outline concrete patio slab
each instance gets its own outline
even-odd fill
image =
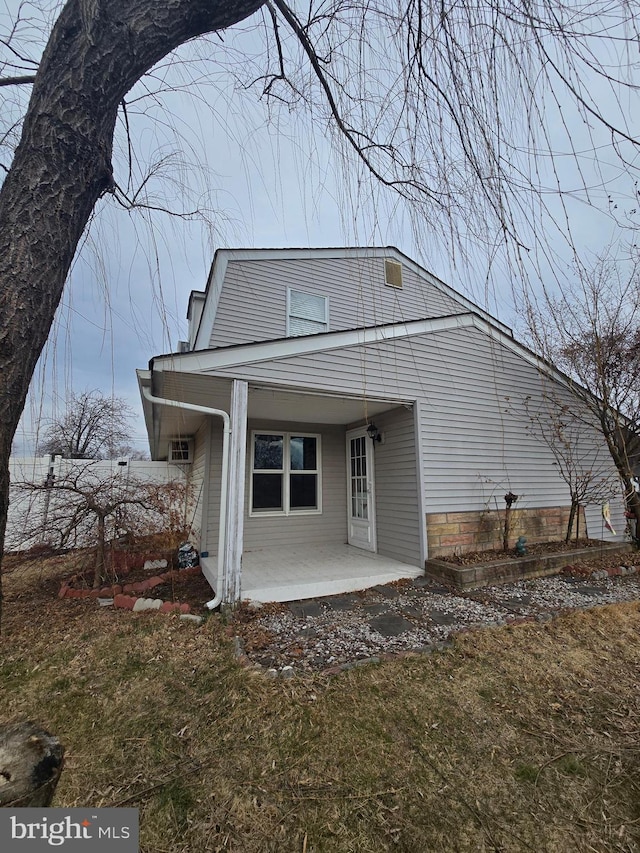
[[[243,553],[241,599],[257,602],[289,602],[347,594],[377,586],[383,587],[396,581],[421,577],[425,573],[421,567],[411,565],[344,544],[338,545],[324,545],[311,544],[250,550]],[[207,569],[205,576],[213,578],[217,577],[217,559],[215,554],[201,560]]]

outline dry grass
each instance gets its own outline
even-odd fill
[[[462,636],[448,652],[394,660],[329,677],[315,676],[275,682],[235,664],[224,623],[214,616],[201,627],[151,613],[112,612],[83,601],[59,601],[47,574],[60,572],[60,564],[41,563],[28,577],[16,570],[4,578],[7,595],[0,676],[3,721],[33,717],[57,734],[67,747],[67,762],[54,805],[130,805],[140,807],[142,852],[217,851],[248,853],[407,851],[634,851],[640,849],[640,697],[638,692],[640,609],[635,603],[572,614],[549,624],[487,630]]]

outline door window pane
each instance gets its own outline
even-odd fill
[[[368,486],[366,456],[366,437],[360,437],[350,440],[351,466],[351,472],[352,518],[368,520]]]

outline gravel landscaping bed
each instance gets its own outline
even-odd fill
[[[622,565],[618,558],[578,565],[556,576],[487,587],[465,593],[455,592],[421,578],[374,588],[362,592],[313,600],[267,605],[256,610],[244,607],[235,618],[234,630],[239,639],[239,651],[248,664],[258,664],[274,674],[290,675],[296,671],[333,670],[355,665],[386,654],[426,651],[441,647],[450,637],[461,631],[534,619],[545,621],[564,611],[626,601],[640,601],[640,561],[634,552]]]

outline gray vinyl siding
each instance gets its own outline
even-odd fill
[[[607,540],[607,539],[620,538],[625,533],[627,522],[624,512],[624,505],[622,500],[610,502],[610,513],[612,525],[618,537],[616,537],[608,531],[604,524],[601,506],[590,504],[585,509],[585,519],[589,536],[593,538]]]
[[[541,376],[534,365],[476,328],[465,328],[364,346],[358,345],[333,351],[279,359],[221,372],[277,384],[293,384],[297,387],[361,395],[387,396],[391,399],[421,400],[420,432],[425,512],[479,510],[504,506],[503,495],[510,490],[521,496],[520,508],[562,505],[569,503],[568,488],[557,472],[552,454],[542,441],[531,434],[531,422],[523,403],[530,396],[530,405],[543,405],[545,389],[552,385],[573,406],[578,404],[561,385]],[[604,452],[602,439],[593,432],[593,452]]]
[[[210,428],[209,449],[209,467],[206,527],[203,531],[202,548],[212,554],[216,554],[218,549],[219,523],[221,484],[222,456],[222,445],[223,435],[221,421],[217,418],[212,421]]]
[[[202,549],[202,541],[204,532],[202,528],[202,521],[203,507],[205,503],[207,489],[205,484],[206,464],[210,437],[209,433],[210,427],[209,420],[205,420],[194,438],[193,462],[191,467],[190,480],[190,486],[193,514],[190,522],[193,536],[198,548]]]
[[[286,337],[286,295],[288,287],[327,297],[329,301],[329,331],[334,331],[450,314],[468,310],[464,305],[440,290],[436,285],[407,266],[403,265],[403,289],[397,289],[384,285],[384,258],[320,258],[293,259],[229,261],[209,346],[218,347]]]
[[[321,425],[249,420],[247,430],[247,448],[245,490],[244,551],[289,545],[333,543],[343,544],[347,537],[346,505],[345,442],[344,428]],[[319,434],[321,438],[322,470],[322,512],[318,514],[296,515],[250,516],[249,511],[251,464],[251,435],[253,430],[266,430],[276,432],[295,432]],[[215,552],[217,547],[220,487],[221,455],[221,429],[215,426],[212,431],[208,524],[209,534],[208,548],[211,553]]]
[[[384,443],[376,443],[374,451],[375,457],[375,477],[377,548],[379,554],[414,565],[421,564],[420,519],[414,424],[413,412],[399,408],[375,417],[375,423],[384,435]]]

